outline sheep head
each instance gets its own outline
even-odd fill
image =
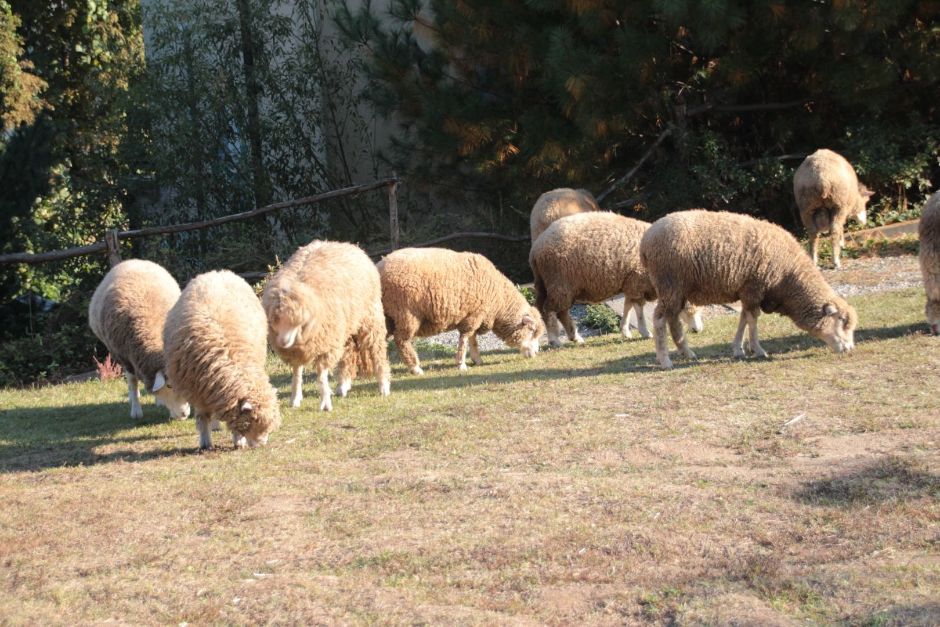
[[[229,409],[227,422],[233,434],[233,442],[236,448],[254,447],[267,444],[269,434],[278,428],[281,420],[275,390],[270,387],[255,393],[251,393],[240,399]]]
[[[503,338],[506,343],[519,349],[521,354],[527,357],[532,357],[539,352],[539,339],[547,330],[539,312],[535,307],[527,306],[513,323],[509,330],[508,336]]]
[[[158,371],[155,376],[151,391],[154,395],[158,404],[162,405],[168,409],[172,418],[179,419],[186,419],[190,414],[190,406],[186,400],[174,389],[164,375],[163,371]]]
[[[290,284],[282,284],[271,286],[265,289],[262,299],[262,303],[267,316],[271,340],[275,347],[286,349],[292,347],[314,323],[315,317],[310,307],[316,302],[315,297],[309,287],[299,282],[294,282]]]
[[[857,325],[857,315],[855,309],[839,297],[821,306],[818,319],[808,331],[815,337],[823,341],[835,352],[839,353],[851,351],[854,347],[854,331]]]
[[[860,224],[864,225],[867,220],[867,201],[875,194],[860,182],[858,185],[858,198],[853,216]]]

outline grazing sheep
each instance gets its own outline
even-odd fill
[[[382,299],[389,332],[393,335],[401,357],[413,374],[424,374],[411,341],[414,336],[427,337],[455,328],[460,332],[456,359],[459,368],[465,371],[468,342],[473,363],[481,364],[476,334],[491,330],[506,343],[517,348],[527,357],[535,356],[539,349],[539,339],[546,329],[536,308],[530,306],[515,286],[487,259],[479,254],[436,248],[406,248],[391,253],[378,263],[382,287]]]
[[[158,403],[166,406],[173,418],[186,418],[191,408],[171,385],[164,366],[163,326],[168,312],[179,298],[180,288],[171,275],[161,266],[145,260],[131,259],[120,263],[110,270],[96,289],[90,302],[88,320],[93,333],[103,342],[112,356],[123,368],[128,386],[131,418],[138,419],[144,417],[139,398],[138,382],[143,381],[145,389],[153,393]]]
[[[598,303],[620,293],[624,293],[624,314],[621,321],[621,332],[625,338],[631,337],[628,321],[628,307],[632,305],[637,321],[637,327],[642,337],[650,337],[643,310],[644,304],[656,298],[656,293],[640,261],[639,243],[650,224],[608,212],[590,212],[567,216],[554,221],[532,246],[529,262],[533,272],[537,306],[545,321],[556,315],[563,325],[570,340],[581,344],[583,340],[570,317],[569,309],[575,302]],[[697,331],[701,329],[701,316],[691,308],[682,311],[687,323]],[[561,345],[555,325],[547,323],[549,340],[553,346]]]
[[[846,221],[850,216],[864,225],[867,219],[866,204],[873,193],[860,183],[852,166],[844,157],[828,149],[820,149],[810,155],[801,163],[794,176],[794,192],[802,221],[808,232],[813,263],[818,265],[818,246],[820,233],[831,233],[834,268],[841,268],[840,252],[844,244],[843,230]]]
[[[236,448],[266,444],[269,434],[280,426],[280,417],[276,394],[265,371],[267,351],[266,336],[267,323],[263,309],[253,290],[243,279],[228,271],[213,271],[198,276],[191,280],[168,315],[164,331],[165,354],[169,378],[190,401],[195,409],[201,449],[211,448],[210,423],[214,420],[226,423],[232,433],[233,443]]]
[[[665,329],[668,324],[674,341],[682,354],[693,359],[678,316],[687,301],[697,305],[718,304],[741,300],[742,310],[739,325],[732,344],[734,357],[744,357],[743,339],[745,326],[750,328],[750,348],[756,356],[767,357],[758,341],[757,318],[761,311],[781,313],[792,319],[797,326],[824,341],[836,352],[850,351],[854,346],[853,336],[857,321],[856,311],[833,291],[817,268],[803,252],[794,237],[778,226],[747,216],[725,212],[690,210],[667,215],[653,224],[643,237],[640,246],[640,256],[660,299],[653,314],[657,357],[664,369],[673,367],[667,349]]]
[[[556,220],[569,215],[586,212],[599,211],[601,210],[593,196],[589,191],[582,189],[559,188],[543,193],[536,201],[530,214],[530,228],[532,245],[534,245],[540,235]]]
[[[919,259],[927,298],[926,311],[926,318],[933,334],[940,334],[940,190],[929,197],[923,209],[919,225],[919,232],[920,246]]]
[[[291,406],[298,407],[302,399],[302,378],[304,366],[311,363],[316,368],[320,384],[321,410],[328,411],[333,409],[328,377],[331,370],[339,363],[337,394],[345,398],[360,367],[366,373],[378,376],[380,395],[388,395],[390,390],[390,370],[388,365],[385,321],[382,305],[379,273],[369,257],[358,247],[348,243],[316,241],[297,250],[266,284],[261,302],[267,315],[269,340],[275,352],[293,368]]]

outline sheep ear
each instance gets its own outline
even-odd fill
[[[837,314],[838,312],[837,308],[833,304],[829,303],[824,306],[823,311],[824,315],[829,316]]]
[[[156,392],[165,387],[166,381],[164,375],[162,371],[158,371],[156,374],[153,386],[151,392]]]
[[[867,201],[869,199],[874,195],[874,192],[870,190],[865,186],[861,186],[859,190],[860,195]]]
[[[527,313],[523,315],[521,321],[520,326],[531,327],[535,327],[535,322],[533,318]]]
[[[252,411],[253,407],[251,403],[248,401],[244,401],[239,409],[244,412]]]

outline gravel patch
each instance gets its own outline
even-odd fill
[[[922,286],[922,281],[917,257],[912,255],[843,259],[843,270],[823,268],[823,275],[837,293],[845,297],[850,297],[877,292],[891,291]],[[702,318],[706,320],[720,316],[737,315],[740,310],[739,302],[725,305],[710,305],[702,308]],[[585,305],[574,305],[570,311],[581,335],[587,337],[599,335],[599,331],[582,324],[588,310]],[[481,352],[508,349],[507,345],[491,332],[478,336],[478,341]],[[427,342],[456,348],[460,334],[456,331],[451,331],[423,339]],[[605,302],[619,314],[623,309],[623,296]],[[652,331],[652,313],[655,303],[647,303],[645,310],[648,326]]]

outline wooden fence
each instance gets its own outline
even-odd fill
[[[400,181],[396,176],[365,184],[353,186],[314,195],[268,205],[263,207],[208,220],[172,225],[149,227],[124,231],[111,230],[105,233],[102,240],[88,245],[39,253],[12,253],[0,255],[0,264],[38,264],[98,253],[106,253],[112,266],[121,261],[119,245],[121,239],[131,239],[198,230],[232,222],[241,221],[284,209],[313,204],[338,197],[353,196],[365,192],[383,188],[387,188],[389,208],[390,246],[385,249],[369,252],[370,257],[377,257],[388,253],[400,247],[400,232],[398,214],[397,191]],[[457,232],[425,242],[409,244],[418,247],[432,246],[457,239],[474,238],[491,239],[513,242],[528,241],[529,235],[518,236],[484,232]],[[242,274],[247,278],[260,278],[264,272]]]

